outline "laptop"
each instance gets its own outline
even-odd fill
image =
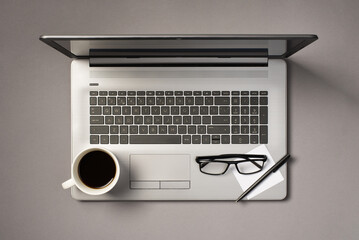
[[[106,148],[116,155],[121,167],[120,178],[117,185],[108,193],[98,196],[90,196],[73,187],[71,193],[73,198],[79,200],[107,200],[111,201],[124,200],[234,200],[243,192],[232,171],[216,177],[201,172],[195,158],[199,156],[226,154],[244,154],[264,143],[276,162],[287,153],[287,69],[285,59],[317,39],[317,35],[136,35],[50,36],[40,36],[41,40],[72,59],[71,68],[71,138],[72,160],[80,152],[88,148],[97,147]],[[281,200],[287,196],[287,169],[283,166],[280,170],[284,178],[282,182],[256,196],[253,200]]]

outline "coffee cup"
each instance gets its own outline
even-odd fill
[[[83,151],[77,155],[73,162],[71,166],[71,178],[63,183],[62,182],[62,187],[65,189],[75,186],[83,192],[90,195],[100,195],[105,193],[111,190],[115,186],[118,181],[120,174],[120,167],[117,159],[115,155],[109,151],[103,148],[91,148]]]

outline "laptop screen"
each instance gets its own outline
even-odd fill
[[[76,58],[103,57],[257,57],[284,58],[288,57],[319,38],[315,35],[222,35],[217,35],[106,35],[102,36],[98,35],[88,36],[41,36],[39,39],[46,43],[69,57]]]

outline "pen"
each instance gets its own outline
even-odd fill
[[[274,165],[265,173],[255,182],[244,192],[240,195],[236,201],[237,202],[241,200],[242,199],[255,188],[268,176],[272,173],[275,172],[283,165],[287,162],[290,156],[291,155],[287,154],[285,156]]]

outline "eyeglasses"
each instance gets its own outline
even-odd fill
[[[223,175],[228,169],[231,164],[234,164],[237,170],[241,174],[253,174],[258,172],[262,170],[265,163],[267,159],[267,155],[261,155],[239,154],[223,154],[225,155],[211,156],[202,156],[196,157],[196,162],[199,164],[199,168],[202,173],[212,175]]]

